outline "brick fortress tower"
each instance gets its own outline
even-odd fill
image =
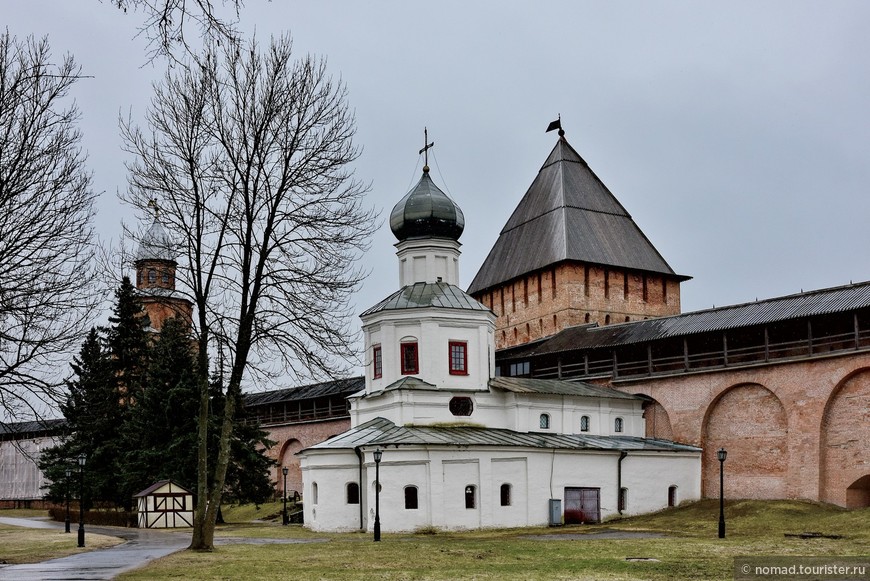
[[[559,129],[558,141],[510,218],[468,289],[470,295],[494,311],[497,316],[496,345],[498,349],[519,345],[555,334],[568,327],[585,324],[607,325],[680,313],[680,283],[690,277],[676,274],[639,228],[625,209],[567,141],[559,122],[553,122]]]
[[[182,318],[190,324],[192,320],[193,303],[175,289],[177,263],[171,238],[160,222],[157,207],[153,205],[155,214],[154,220],[142,239],[136,254],[134,264],[136,271],[136,287],[139,293],[139,298],[150,319],[151,328],[157,331],[161,329],[165,320],[174,316]]]

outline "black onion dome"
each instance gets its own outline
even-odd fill
[[[460,208],[442,191],[434,183],[425,168],[420,180],[394,207],[390,216],[390,228],[400,242],[410,238],[437,237],[458,240],[464,229],[464,216]]]

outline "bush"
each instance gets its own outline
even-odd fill
[[[134,528],[137,526],[137,513],[133,511],[125,511],[117,509],[103,509],[101,510],[87,510],[84,514],[84,522],[87,524],[101,526],[112,526]],[[65,507],[56,507],[49,509],[49,514],[52,519],[59,522],[65,522],[66,516],[66,511]],[[79,516],[78,507],[71,507],[70,516],[71,521],[78,522]]]

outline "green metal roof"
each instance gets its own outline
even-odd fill
[[[395,446],[418,446],[422,445],[466,447],[470,446],[525,447],[541,449],[684,452],[701,452],[700,448],[663,440],[626,436],[602,436],[582,434],[555,434],[532,432],[520,432],[504,429],[460,426],[454,427],[416,427],[398,426],[383,418],[376,418],[335,437],[311,447],[306,450],[322,450],[351,449],[362,445]]]
[[[638,400],[642,402],[642,398],[612,389],[583,382],[573,382],[561,380],[541,379],[513,377],[502,377],[491,378],[489,382],[490,387],[516,393],[530,393],[564,395],[600,398]]]
[[[362,317],[382,311],[436,307],[440,308],[482,311],[490,310],[458,287],[444,282],[430,283],[419,282],[404,287],[361,314]]]

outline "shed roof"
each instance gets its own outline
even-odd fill
[[[690,277],[677,275],[634,222],[629,214],[564,137],[561,137],[501,232],[495,244],[469,287],[468,292],[473,294],[534,271],[565,261],[574,261],[665,274],[684,280]]]
[[[175,488],[184,493],[191,494],[191,491],[179,485],[172,480],[166,479],[167,480],[162,480],[155,483],[143,490],[133,495],[134,498],[147,496],[153,493],[167,485],[170,485]]]
[[[337,449],[347,449],[365,445],[391,446],[414,445],[459,446],[527,447],[543,449],[586,450],[689,452],[700,452],[700,448],[663,440],[626,436],[601,436],[582,434],[556,434],[533,432],[520,432],[504,429],[462,426],[454,427],[398,426],[383,418],[376,418],[308,449],[314,450]]]
[[[755,302],[685,313],[678,315],[606,326],[584,325],[568,328],[546,340],[532,344],[506,349],[499,352],[500,359],[512,359],[573,350],[620,346],[714,331],[720,331],[773,323],[870,307],[870,281],[800,293]]]

